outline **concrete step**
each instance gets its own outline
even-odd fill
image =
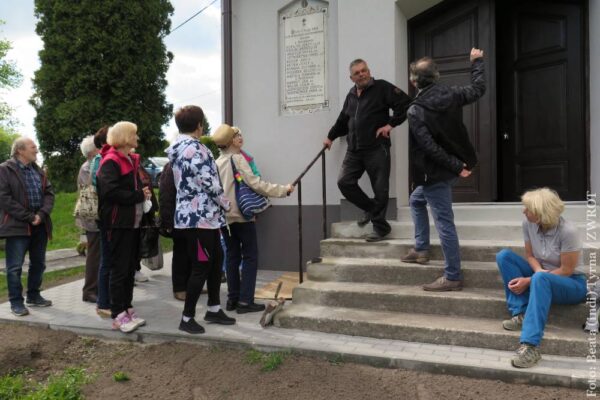
[[[499,321],[510,318],[506,305],[504,290],[500,289],[465,288],[461,291],[445,292],[429,292],[422,290],[421,285],[392,285],[365,283],[341,282],[321,282],[307,281],[293,290],[293,304],[308,304],[338,308],[337,307],[382,311],[455,316],[474,318],[490,318]],[[582,326],[589,314],[588,308],[584,303],[576,305],[552,305],[548,323],[559,326],[575,328]]]
[[[321,241],[321,257],[339,257],[385,259],[399,259],[409,251],[414,245],[414,241],[410,239],[394,239],[371,243],[361,239],[332,238]],[[473,261],[494,262],[497,253],[504,248],[508,248],[519,254],[524,255],[523,241],[493,240],[460,240],[461,259],[467,261]],[[431,259],[443,260],[443,254],[438,239],[431,239],[430,255]],[[600,243],[596,242],[592,243],[584,243],[583,260],[589,260],[589,254],[600,247]]]
[[[453,203],[453,209],[455,217],[455,221],[512,221],[518,222],[523,220],[523,205],[520,203]],[[594,211],[594,208],[588,208],[585,202],[566,202],[564,211],[562,215],[565,219],[569,220],[575,223],[585,223],[588,210]],[[398,221],[412,222],[410,210],[408,206],[398,207],[397,216]]]
[[[456,227],[460,240],[507,240],[522,241],[523,237],[522,224],[521,220],[517,221],[490,220],[476,221],[462,221],[456,220]],[[345,222],[333,223],[331,229],[331,237],[336,238],[363,238],[373,230],[372,225],[368,224],[361,228],[354,222]],[[392,239],[410,239],[414,238],[414,226],[412,221],[390,221],[392,230],[388,237]],[[439,237],[432,218],[430,221],[430,237],[435,238]],[[577,223],[580,233],[582,241],[585,241],[585,224],[581,223]]]
[[[275,316],[275,324],[280,327],[342,334],[427,343],[463,346],[502,350],[515,350],[519,345],[520,332],[511,332],[503,329],[499,320],[490,319],[380,311],[372,311],[349,308],[336,308],[307,304],[292,304]],[[584,357],[588,352],[588,335],[579,328],[567,328],[548,325],[541,346],[542,353],[578,357]]]
[[[307,280],[314,281],[354,282],[397,285],[419,285],[431,282],[443,274],[444,262],[440,260],[432,260],[426,265],[404,263],[398,259],[379,259],[332,257],[325,257],[318,263],[307,263]],[[462,265],[465,287],[471,287],[503,290],[503,283],[495,262],[478,262],[464,261]]]

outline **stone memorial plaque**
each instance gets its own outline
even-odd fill
[[[288,115],[309,113],[328,108],[327,88],[327,48],[326,43],[327,9],[306,4],[280,17],[281,46],[280,50],[281,102],[281,112]]]

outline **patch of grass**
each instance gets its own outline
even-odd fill
[[[60,270],[46,272],[43,276],[42,287],[46,288],[54,286],[53,284],[64,279],[77,276],[84,276],[85,266],[76,267]],[[0,299],[7,297],[8,291],[6,278],[6,274],[0,272]],[[22,284],[25,289],[27,286],[27,277],[25,273],[21,278]]]
[[[0,399],[7,400],[66,400],[82,400],[83,398],[81,391],[82,386],[90,382],[93,378],[87,375],[86,370],[79,368],[67,368],[64,372],[49,377],[46,382],[37,384],[28,379],[22,374],[10,374],[0,378]]]
[[[121,371],[118,371],[113,374],[113,380],[116,382],[126,382],[130,380],[129,376],[125,372]]]
[[[257,364],[261,362],[263,358],[264,354],[254,349],[252,349],[247,352],[246,357],[246,362],[251,365]]]
[[[288,354],[281,352],[275,352],[267,354],[263,362],[262,371],[268,372],[276,370],[284,361]]]
[[[344,361],[343,358],[342,354],[336,354],[336,355],[332,357],[328,360],[331,365],[337,366],[342,365]]]
[[[14,376],[10,374],[0,378],[0,399],[7,400],[15,400],[23,398],[26,394],[28,390],[28,384],[26,380],[23,376],[20,375]]]
[[[48,242],[47,250],[51,250],[71,248],[75,248],[79,242],[80,230],[75,224],[75,220],[73,213],[77,197],[77,192],[71,193],[56,193],[54,207],[51,215],[53,226],[53,239]],[[4,249],[0,249],[0,260],[6,257]]]
[[[265,353],[252,349],[247,352],[246,357],[246,362],[252,365],[261,364],[261,371],[266,372],[270,372],[275,370],[282,364],[285,359],[289,354],[285,352],[277,352]]]

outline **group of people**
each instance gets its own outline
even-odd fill
[[[418,93],[413,99],[389,82],[373,78],[365,60],[355,59],[349,66],[350,78],[354,84],[347,95],[342,110],[323,143],[329,149],[336,138],[347,136],[347,149],[337,184],[342,194],[364,213],[356,223],[362,227],[372,221],[373,231],[365,237],[370,242],[385,240],[392,230],[385,218],[389,194],[390,158],[390,131],[408,118],[412,190],[409,201],[414,227],[415,246],[401,258],[402,262],[425,264],[429,262],[430,236],[428,204],[438,233],[445,261],[444,274],[433,282],[424,284],[422,288],[427,291],[455,291],[463,288],[459,242],[452,207],[452,187],[458,179],[469,177],[477,164],[477,155],[462,121],[462,107],[479,99],[485,92],[483,51],[473,48],[470,54],[471,68],[471,84],[464,86],[448,86],[437,83],[440,75],[435,61],[427,56],[410,64],[410,81]],[[522,330],[519,347],[511,362],[513,366],[524,368],[535,366],[541,358],[539,350],[551,304],[577,304],[584,301],[587,291],[582,259],[580,235],[575,226],[561,217],[565,205],[554,190],[543,188],[525,192],[522,197],[525,217],[523,228],[526,258],[506,249],[497,254],[497,264],[504,282],[508,309],[512,318],[501,323],[506,330]],[[357,183],[365,171],[370,179],[375,199],[370,199]]]
[[[434,59],[424,58],[410,64],[410,81],[418,92],[414,99],[389,82],[372,78],[366,61],[357,58],[349,66],[352,85],[341,112],[323,144],[329,149],[336,138],[347,136],[347,149],[337,184],[342,194],[365,213],[357,222],[361,227],[371,222],[374,230],[365,239],[372,242],[385,240],[392,229],[385,218],[389,195],[391,129],[408,119],[413,187],[409,202],[415,229],[415,246],[402,258],[404,262],[426,264],[429,260],[429,204],[440,239],[445,261],[444,275],[422,288],[433,292],[463,289],[459,244],[452,208],[452,188],[457,179],[469,177],[478,160],[461,117],[462,107],[479,99],[485,92],[483,50],[471,49],[472,84],[453,88],[438,83],[439,73]],[[228,298],[225,309],[240,314],[265,310],[264,305],[253,302],[259,256],[255,220],[242,215],[236,201],[235,180],[242,180],[256,192],[266,197],[285,197],[294,190],[293,185],[275,185],[263,180],[252,157],[244,150],[241,129],[223,124],[211,135],[221,152],[217,160],[201,141],[205,115],[199,106],[184,106],[174,116],[179,134],[166,151],[169,161],[160,178],[160,231],[173,239],[173,293],[185,303],[178,329],[195,335],[205,330],[195,319],[196,306],[205,283],[209,293],[204,321],[228,325],[237,322],[223,311],[220,302],[221,271],[224,256],[221,243],[225,243]],[[132,306],[135,271],[139,268],[139,230],[144,219],[153,218],[158,205],[135,150],[138,144],[137,125],[124,121],[102,129],[82,142],[81,149],[86,159],[77,178],[80,188],[93,184],[98,200],[97,216],[91,220],[78,219],[78,224],[87,232],[88,252],[83,300],[96,302],[99,315],[112,318],[112,328],[129,333],[145,323]],[[539,348],[551,304],[577,304],[586,298],[586,278],[581,272],[581,244],[576,227],[560,216],[565,206],[554,191],[546,188],[526,192],[522,198],[526,219],[523,223],[526,258],[504,249],[497,256],[497,263],[505,285],[508,309],[513,317],[501,323],[505,330],[522,330],[521,345],[511,363],[517,367],[531,367],[541,359]],[[26,251],[31,257],[26,305],[47,307],[52,303],[40,295],[46,243],[51,233],[51,212],[55,196],[44,173],[35,163],[38,148],[32,140],[20,137],[13,145],[12,158],[0,166],[0,237],[6,237],[7,276],[12,313],[26,316],[20,277]],[[375,198],[371,199],[357,183],[365,171],[369,176]]]

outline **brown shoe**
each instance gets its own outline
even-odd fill
[[[181,301],[185,301],[186,299],[186,293],[185,291],[182,291],[178,292],[174,292],[174,298]]]
[[[110,309],[106,309],[96,308],[96,313],[102,318],[111,318],[112,316],[111,311]]]
[[[449,280],[442,276],[430,284],[426,284],[422,286],[423,290],[428,291],[458,291],[462,290],[462,281],[455,281]]]
[[[406,255],[401,258],[402,263],[403,262],[412,263],[427,264],[430,260],[429,256],[429,252],[427,250],[421,251],[416,251],[413,247]]]

